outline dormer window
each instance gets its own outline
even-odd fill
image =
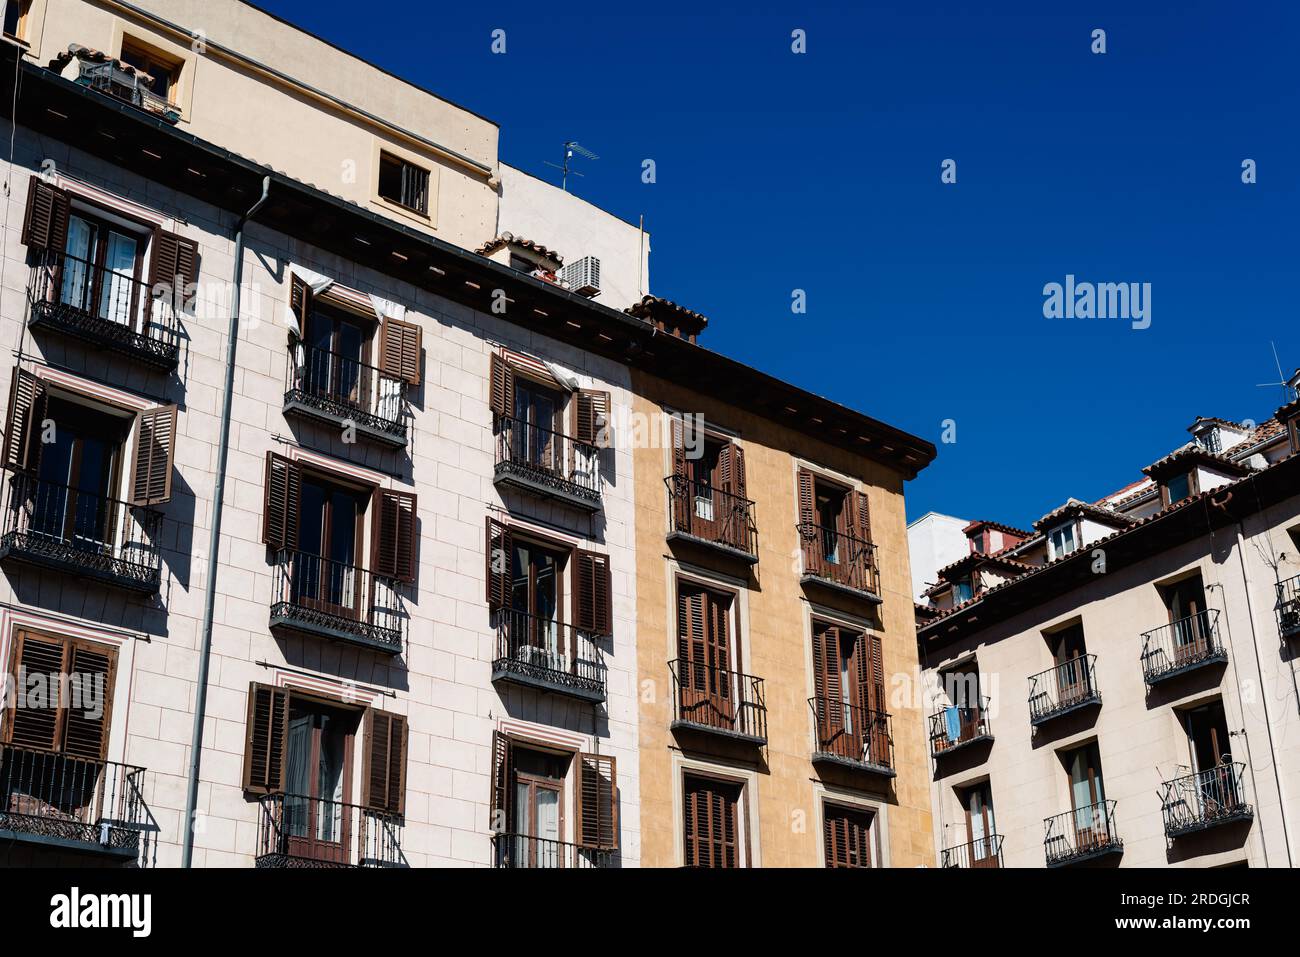
[[[1071,553],[1078,547],[1075,532],[1074,522],[1054,528],[1049,534],[1049,560],[1055,560]]]
[[[1169,477],[1163,488],[1165,506],[1175,504],[1189,497],[1192,493],[1191,473],[1183,473]]]
[[[953,583],[953,595],[954,605],[960,604],[971,599],[974,595],[973,582],[973,578],[963,578]]]
[[[970,537],[971,551],[974,554],[981,554],[985,553],[985,533],[981,532],[978,534]]]

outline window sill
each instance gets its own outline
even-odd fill
[[[373,196],[370,203],[385,211],[402,217],[430,229],[437,229],[431,214],[423,214],[416,210],[381,196]]]

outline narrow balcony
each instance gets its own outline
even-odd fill
[[[583,511],[594,512],[601,508],[601,490],[598,448],[577,441],[567,435],[510,417],[496,416],[496,454],[494,484],[561,502]]]
[[[29,473],[17,472],[10,475],[0,541],[0,562],[23,564],[92,580],[129,591],[150,594],[158,592],[162,575],[158,542],[162,513],[61,484],[42,480]]]
[[[1003,835],[991,834],[985,837],[943,849],[941,853],[941,868],[972,868],[995,869],[1003,867],[1002,854]]]
[[[497,833],[492,836],[493,854],[493,868],[545,869],[602,869],[611,868],[615,852],[609,849],[596,849],[550,839],[512,833]]]
[[[1276,610],[1281,638],[1285,641],[1300,636],[1300,574],[1276,584],[1277,596]]]
[[[150,86],[151,78],[123,69],[121,61],[111,59],[100,62],[82,59],[79,63],[77,83],[96,90],[173,124],[180,120],[180,112],[168,99],[154,92]]]
[[[767,716],[763,679],[682,659],[669,661],[673,687],[674,717],[671,728],[714,734],[751,744],[765,745],[767,741]]]
[[[607,672],[601,651],[591,636],[568,624],[523,612],[506,609],[498,613],[495,657],[492,663],[491,680],[516,684],[596,703],[605,701]]]
[[[878,568],[874,544],[848,534],[814,524],[802,524],[798,526],[800,536],[803,568],[801,583],[813,583],[875,603],[881,603]]]
[[[145,768],[6,744],[0,746],[0,841],[25,843],[63,851],[73,851],[127,862],[137,859],[147,812],[139,789],[145,773]]]
[[[1210,665],[1226,663],[1227,653],[1221,639],[1218,625],[1219,609],[1208,609],[1144,633],[1141,660],[1145,680],[1148,685],[1153,685]]]
[[[1036,727],[1061,716],[1085,708],[1099,706],[1102,700],[1096,681],[1096,655],[1089,654],[1072,659],[1030,677],[1029,704],[1031,726]]]
[[[930,739],[932,756],[937,758],[976,744],[993,740],[988,718],[988,699],[981,698],[977,706],[949,706],[932,715],[930,719]]]
[[[865,709],[835,698],[813,697],[808,700],[813,716],[817,747],[812,756],[812,762],[835,764],[866,771],[886,777],[896,777],[894,760],[891,716],[887,713]]]
[[[114,352],[141,364],[164,371],[174,370],[178,364],[179,351],[178,294],[158,295],[131,271],[119,271],[71,255],[50,253],[33,269],[28,282],[29,325],[32,330],[45,330],[74,339],[96,349]]]
[[[387,655],[399,655],[404,647],[408,620],[403,610],[395,582],[366,570],[299,551],[285,549],[276,553],[274,567],[270,627],[273,631],[306,634],[359,646]]]
[[[1222,825],[1254,819],[1253,807],[1246,802],[1243,778],[1245,765],[1241,762],[1228,762],[1199,772],[1179,777],[1162,784],[1162,808],[1166,836],[1173,839]]]
[[[382,868],[407,866],[401,850],[402,819],[394,814],[336,801],[291,794],[270,794],[259,799],[259,826],[255,866],[259,868]]]
[[[695,481],[685,476],[676,475],[665,478],[670,500],[671,530],[667,539],[687,541],[715,550],[749,564],[758,562],[753,517],[754,502]]]
[[[1044,819],[1045,833],[1044,843],[1046,866],[1051,867],[1071,865],[1123,853],[1123,842],[1117,831],[1115,817],[1116,801],[1103,801]]]
[[[401,379],[384,374],[377,368],[328,349],[313,347],[295,339],[290,345],[283,410],[285,414],[310,419],[342,430],[354,428],[357,438],[388,448],[405,448],[408,439],[407,384]]]

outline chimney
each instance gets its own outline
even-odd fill
[[[645,295],[642,299],[625,310],[628,314],[652,323],[660,330],[695,344],[698,336],[707,325],[708,319],[703,315],[683,307],[671,301],[650,295]]]

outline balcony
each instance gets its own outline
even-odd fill
[[[580,631],[572,625],[525,613],[506,609],[498,612],[496,649],[492,667],[491,680],[516,684],[596,703],[605,701],[607,672],[601,651],[591,636]]]
[[[814,524],[800,524],[799,529],[803,566],[802,583],[813,583],[875,603],[881,603],[878,570],[874,545],[860,538]]]
[[[1084,708],[1100,705],[1102,700],[1096,681],[1096,655],[1085,655],[1070,660],[1030,677],[1029,705],[1031,726],[1036,727],[1053,719]]]
[[[288,794],[271,794],[259,799],[259,826],[255,866],[259,868],[292,868],[407,867],[400,845],[402,822],[398,815],[325,799]]]
[[[812,757],[813,763],[829,763],[867,771],[887,777],[896,777],[894,761],[891,716],[887,713],[865,709],[833,698],[813,697],[808,700],[813,716],[816,739],[816,749]]]
[[[579,442],[564,434],[509,417],[496,416],[496,453],[494,484],[561,502],[583,511],[594,512],[601,508],[601,491],[598,447]]]
[[[29,325],[33,330],[47,330],[77,340],[95,348],[110,351],[159,370],[170,371],[177,367],[179,352],[179,328],[176,305],[178,296],[157,295],[131,272],[123,273],[73,256],[50,253],[33,269],[28,283]]]
[[[408,619],[403,611],[395,582],[366,570],[301,552],[285,549],[276,553],[274,567],[270,627],[273,631],[302,633],[359,646],[387,655],[400,655],[405,643]]]
[[[674,717],[671,728],[717,735],[751,744],[765,745],[767,741],[767,712],[762,678],[717,668],[683,659],[669,661],[673,687]]]
[[[992,834],[970,842],[943,849],[941,853],[941,868],[974,868],[995,869],[1003,867],[1002,856],[1003,835]]]
[[[356,436],[372,443],[391,448],[405,448],[408,439],[407,386],[405,381],[385,374],[377,368],[327,349],[311,347],[295,339],[290,345],[283,410],[285,414],[311,419],[339,429],[355,429]]]
[[[64,851],[80,852],[127,862],[135,860],[140,853],[141,835],[147,813],[139,788],[146,769],[114,762],[79,757],[5,744],[0,746],[0,841],[26,843]]]
[[[493,854],[493,868],[598,869],[610,868],[615,854],[614,850],[589,848],[559,841],[512,833],[497,833],[492,836]]]
[[[76,82],[132,105],[169,123],[178,123],[181,114],[170,101],[154,92],[149,85],[151,79],[122,69],[119,61],[111,60],[100,62],[81,60]]]
[[[1122,853],[1124,843],[1117,833],[1115,818],[1116,801],[1104,801],[1044,819],[1045,835],[1044,842],[1046,865],[1050,867],[1066,866]]]
[[[671,529],[667,539],[688,541],[715,550],[749,564],[758,562],[754,529],[752,501],[694,481],[685,476],[676,475],[665,478],[670,500]]]
[[[1200,772],[1179,777],[1162,784],[1162,807],[1165,831],[1168,838],[1173,839],[1222,825],[1253,819],[1253,808],[1246,802],[1243,782],[1244,764],[1228,762]]]
[[[983,742],[991,742],[993,738],[988,719],[988,699],[980,698],[978,706],[947,707],[930,716],[930,732],[931,752],[933,757],[945,756],[963,748]]]
[[[1277,596],[1276,610],[1280,635],[1284,641],[1300,636],[1300,575],[1299,575],[1276,584]]]
[[[1141,660],[1145,681],[1150,686],[1210,665],[1226,663],[1227,653],[1220,637],[1218,623],[1219,609],[1209,609],[1144,633]]]
[[[161,513],[56,483],[41,480],[28,473],[17,472],[10,475],[0,537],[0,562],[22,564],[64,573],[135,592],[151,595],[159,590],[161,575],[160,553],[156,543],[161,525]]]

